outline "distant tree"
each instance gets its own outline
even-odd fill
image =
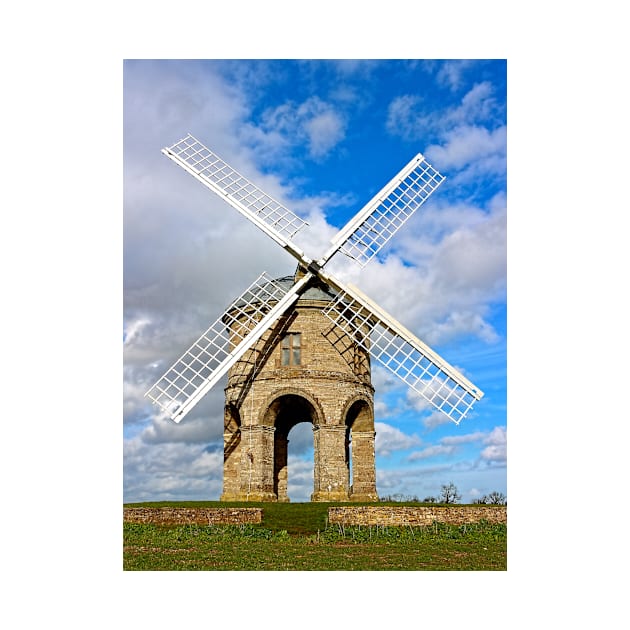
[[[428,503],[433,503],[437,502],[437,501],[436,497],[430,496],[428,496],[423,499],[423,502]]]
[[[506,497],[502,492],[494,491],[489,494],[487,498],[487,502],[494,505],[506,505],[507,503]]]
[[[484,495],[480,497],[474,500],[473,499],[473,504],[487,504],[488,502],[488,497],[485,495]]]
[[[379,501],[382,502],[405,502],[418,501],[417,497],[409,495],[404,495],[401,493],[397,493],[393,494],[380,496]]]
[[[457,488],[452,481],[447,485],[442,485],[440,499],[442,503],[448,504],[452,503],[456,503],[461,499],[461,495],[458,492]]]

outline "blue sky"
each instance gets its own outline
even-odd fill
[[[338,274],[351,281],[469,377],[486,395],[459,426],[431,411],[398,380],[374,365],[377,486],[380,495],[438,496],[442,485],[454,481],[467,502],[495,490],[507,495],[506,340],[506,60],[180,61],[128,60],[124,66],[124,501],[218,499],[221,492],[222,382],[179,426],[160,417],[141,395],[188,346],[262,270],[278,276],[293,273],[294,260],[229,207],[163,157],[159,150],[190,132],[260,186],[310,222],[295,239],[312,258],[321,253],[329,240],[414,154],[421,152],[447,179],[434,196],[363,270],[336,260]],[[312,491],[312,433],[305,423],[290,432],[289,495],[292,501],[307,501]]]

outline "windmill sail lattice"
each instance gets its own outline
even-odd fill
[[[308,224],[284,206],[265,193],[215,154],[191,135],[187,136],[162,152],[235,208],[282,246],[300,255],[304,254],[289,241],[298,231]]]
[[[331,321],[354,339],[385,367],[458,425],[474,404],[484,394],[443,359],[401,325],[383,312],[355,287],[338,288],[338,296],[322,311]]]
[[[210,326],[149,390],[146,395],[178,423],[227,371],[262,335],[292,303],[298,299],[299,283],[288,291],[263,272],[242,295],[235,299],[225,313]]]
[[[363,267],[367,264],[429,197],[445,179],[441,174],[428,163],[422,154],[418,154],[342,229],[334,239],[331,247],[319,263],[321,264],[330,258],[336,251],[340,251],[356,261]]]
[[[339,251],[363,266],[380,251],[396,232],[420,207],[445,179],[419,153],[340,231],[325,254],[315,263],[290,241],[306,222],[257,187],[192,136],[188,135],[162,152],[232,206],[296,258],[305,275],[287,291],[263,273],[171,367],[146,394],[178,423],[218,381],[299,298],[312,282],[320,281],[337,291],[337,298],[323,312],[340,330],[354,338],[380,362],[438,410],[458,424],[484,394],[458,371],[355,288],[345,286],[322,268]]]

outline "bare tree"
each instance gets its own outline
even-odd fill
[[[507,502],[506,497],[502,492],[494,491],[489,494],[487,498],[487,502],[494,505],[505,505]]]
[[[448,504],[452,503],[456,503],[461,499],[461,495],[458,492],[457,488],[452,481],[447,485],[442,485],[440,499],[442,503]]]

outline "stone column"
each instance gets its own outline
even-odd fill
[[[240,486],[241,501],[274,501],[278,498],[274,490],[274,436],[275,428],[263,425],[255,426],[241,426]]]
[[[375,460],[375,431],[352,431],[352,484],[350,496],[352,501],[378,501],[378,497],[376,489]]]
[[[287,460],[288,454],[288,441],[287,436],[276,433],[275,437],[274,460],[274,480],[276,488],[277,498],[278,502],[289,502],[288,491],[288,464]]]
[[[349,501],[349,484],[345,442],[346,438],[346,427],[337,425],[315,425],[314,430],[314,491],[311,497],[311,501]]]
[[[224,454],[223,477],[223,492],[220,498],[221,501],[237,501],[242,500],[240,494],[240,487],[239,470],[241,463],[241,454],[240,450],[241,434],[239,429],[235,429],[237,430],[224,432]]]

